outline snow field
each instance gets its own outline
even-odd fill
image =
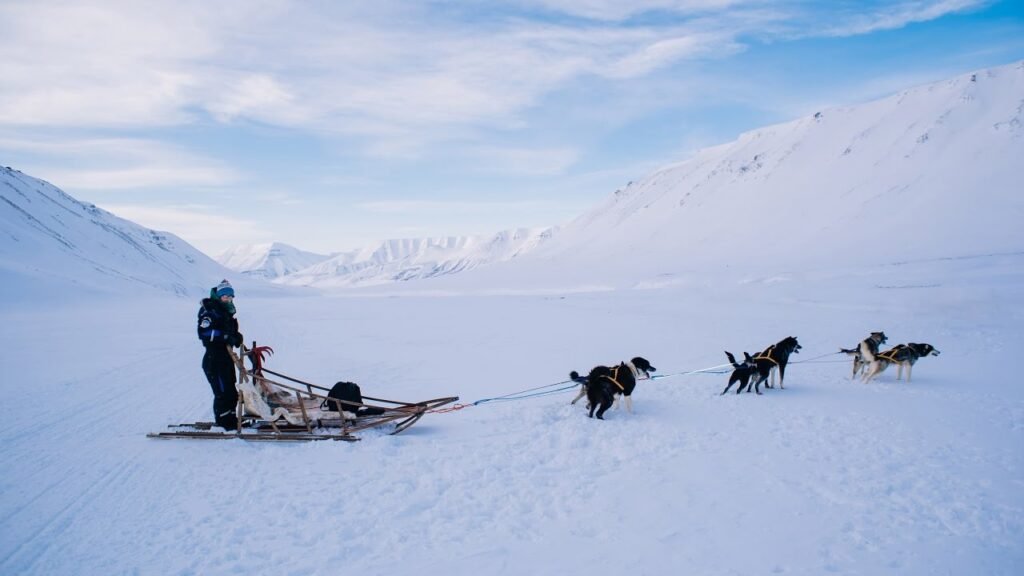
[[[466,402],[566,380],[568,372],[643,354],[663,375],[722,364],[725,350],[753,352],[787,335],[796,335],[805,349],[792,360],[804,360],[850,346],[873,329],[885,329],[892,343],[926,340],[943,352],[916,364],[913,383],[896,382],[893,367],[871,386],[849,380],[850,367],[839,354],[789,367],[785,391],[719,396],[727,375],[680,376],[641,382],[634,396],[635,415],[613,409],[604,422],[587,419],[582,405],[568,406],[573,392],[428,416],[399,437],[370,431],[357,443],[278,444],[149,440],[143,435],[173,422],[208,419],[211,396],[198,365],[203,351],[194,334],[195,303],[187,300],[70,302],[43,310],[3,311],[6,325],[20,327],[1,335],[9,369],[3,393],[24,409],[9,409],[0,441],[10,471],[0,479],[0,573],[96,573],[181,574],[259,573],[330,574],[351,570],[373,575],[418,570],[449,574],[684,573],[707,574],[1015,574],[1024,561],[1024,488],[1022,484],[1024,404],[1007,359],[1022,344],[1016,300],[1022,274],[1003,259],[920,263],[865,272],[738,283],[723,280],[660,289],[554,295],[353,297],[237,299],[243,333],[277,349],[268,367],[315,382],[354,379],[366,394],[412,401],[457,393]]]

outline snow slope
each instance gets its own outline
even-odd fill
[[[498,289],[612,285],[608,279],[617,275],[631,285],[687,281],[709,270],[756,277],[801,270],[1024,251],[1024,196],[1021,192],[1024,158],[1024,61],[906,90],[885,99],[861,105],[828,109],[799,120],[746,133],[734,142],[702,151],[694,158],[662,169],[615,192],[606,202],[561,228],[556,237],[510,264],[479,270],[480,282]],[[430,287],[436,291],[459,282],[433,282]]]
[[[0,298],[10,301],[22,298],[78,292],[102,294],[146,293],[154,291],[197,295],[207,290],[211,278],[223,278],[230,272],[173,234],[151,230],[117,217],[106,211],[73,198],[51,184],[6,167],[0,167],[0,270],[4,281],[0,283]]]
[[[276,242],[264,244],[244,245],[227,250],[216,257],[217,261],[226,267],[247,276],[263,279],[271,280],[288,275],[326,260],[332,256],[304,251],[283,243]]]

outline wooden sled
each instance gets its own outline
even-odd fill
[[[356,433],[379,427],[393,426],[389,434],[398,434],[415,424],[427,413],[458,400],[458,397],[446,397],[412,403],[365,396],[362,403],[351,402],[328,397],[329,388],[306,382],[263,368],[262,355],[270,348],[255,348],[248,355],[254,365],[250,375],[239,360],[239,400],[236,410],[239,424],[237,430],[221,432],[212,421],[170,425],[169,431],[146,434],[149,438],[222,439],[240,439],[250,441],[283,441],[287,442],[328,440],[357,441]],[[266,374],[276,376],[276,380],[268,378]],[[279,380],[287,380],[291,384],[285,384]]]

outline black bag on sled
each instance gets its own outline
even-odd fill
[[[384,409],[377,407],[361,407],[357,405],[363,403],[360,387],[355,383],[342,381],[335,384],[328,393],[328,398],[342,401],[341,406],[343,411],[354,413],[358,416],[380,415],[384,413]],[[338,410],[338,403],[328,400],[324,400],[321,405],[321,409],[332,411]]]

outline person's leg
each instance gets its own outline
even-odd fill
[[[217,425],[229,431],[237,428],[236,406],[238,397],[235,385],[236,380],[233,363],[225,352],[223,359],[208,348],[203,360],[203,369],[209,383],[214,396],[213,403],[214,420]]]

